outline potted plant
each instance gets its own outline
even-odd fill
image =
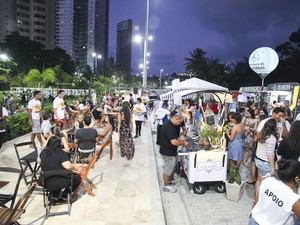
[[[200,144],[202,144],[204,145],[204,149],[207,150],[211,148],[217,148],[221,146],[220,137],[221,139],[222,133],[222,129],[217,126],[207,126],[201,130],[200,135],[201,136],[200,140]],[[210,147],[207,149],[206,145]]]
[[[226,186],[226,195],[228,200],[230,200],[238,202],[240,199],[242,194],[242,190],[244,185],[244,181],[241,180],[240,171],[239,173],[240,165],[239,163],[238,165],[234,166],[235,165],[230,166],[229,171],[228,179],[225,184]]]

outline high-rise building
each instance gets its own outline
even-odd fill
[[[55,32],[56,46],[57,46],[63,49],[72,57],[73,49],[73,0],[59,0],[57,1],[56,2],[56,11],[55,18],[56,16],[55,23],[56,23],[55,28]]]
[[[28,37],[32,40],[38,41],[44,45],[46,49],[52,49],[57,46],[65,50],[75,61],[81,67],[90,66],[94,72],[96,64],[99,71],[103,71],[105,65],[107,65],[108,53],[109,14],[109,0],[0,0],[0,41],[2,41],[6,36],[12,32],[18,31],[20,35]],[[93,53],[102,56],[100,60],[94,58]]]
[[[6,35],[8,35],[13,32],[19,32],[20,35],[30,38],[32,40],[37,41],[43,44],[47,49],[51,49],[55,47],[54,29],[55,19],[54,15],[55,13],[55,1],[37,0],[11,0],[7,1],[1,0],[0,3],[0,41],[3,41]]]
[[[97,66],[97,71],[103,71],[104,67],[107,63],[108,56],[108,52],[109,14],[109,0],[74,0],[73,30],[73,57],[76,62],[82,67],[88,64],[94,72]],[[93,57],[93,53],[96,53],[96,55],[102,55],[101,59],[95,58]]]
[[[125,21],[121,21],[121,22],[117,24],[117,39],[116,60],[116,65],[118,69],[124,72],[126,76],[132,75],[131,74],[131,60],[132,40],[132,21],[133,20],[129,19]]]

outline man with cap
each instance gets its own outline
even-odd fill
[[[160,145],[160,141],[161,129],[164,123],[167,122],[168,118],[168,116],[170,113],[168,109],[168,103],[164,102],[162,105],[162,107],[156,110],[155,115],[157,123],[157,139],[156,144],[159,145]]]

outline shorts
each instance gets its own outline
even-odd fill
[[[269,162],[263,161],[261,159],[255,158],[255,163],[258,170],[260,174],[263,178],[271,176],[272,170],[271,166]]]
[[[162,157],[164,162],[163,170],[163,174],[167,176],[171,176],[173,173],[175,169],[175,167],[176,157],[174,156],[169,156],[163,155],[161,154]]]
[[[33,122],[32,133],[34,134],[38,134],[42,132],[41,129],[41,124],[39,119],[34,119],[32,120]]]

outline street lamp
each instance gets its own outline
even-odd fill
[[[101,54],[98,54],[94,52],[93,51],[92,55],[94,59],[94,66],[93,70],[95,74],[98,72],[98,58],[99,60],[103,57],[102,56]]]
[[[144,57],[143,78],[143,88],[146,89],[147,87],[147,59],[148,45],[148,41],[149,19],[149,0],[146,0],[146,17],[145,28],[144,45]]]
[[[160,90],[161,88],[161,79],[163,78],[161,78],[163,70],[164,69],[160,69]]]

